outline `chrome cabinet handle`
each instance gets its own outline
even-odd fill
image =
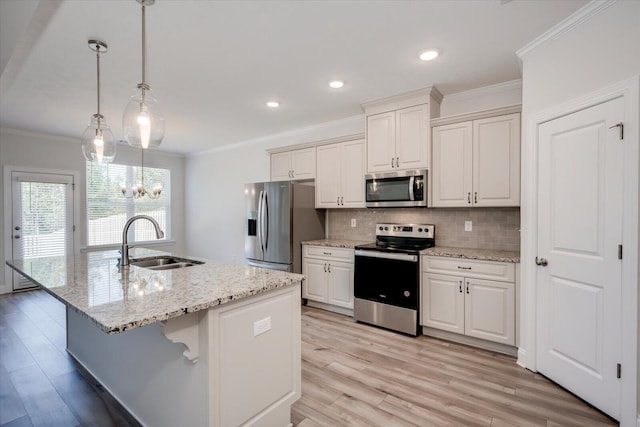
[[[396,157],[396,167],[399,167],[399,157]]]
[[[476,204],[478,203],[477,198],[477,192],[475,192],[474,195],[474,203]]]
[[[328,265],[328,272],[331,273],[330,267],[332,266],[329,264]]]
[[[459,283],[459,291],[460,293],[464,292],[462,290],[462,280],[460,280]]]
[[[469,282],[466,282],[466,292],[467,294],[471,293],[469,291]]]
[[[468,204],[471,204],[471,194],[472,193],[468,192]]]
[[[330,256],[333,254],[330,252],[323,252],[324,255],[328,255]]]
[[[536,257],[535,259],[535,263],[539,266],[547,267],[548,263],[547,259],[543,258],[540,258]]]
[[[394,168],[394,159],[392,156],[391,161],[391,167]]]
[[[327,265],[325,262],[324,267],[324,271],[326,274],[327,270]]]
[[[342,195],[340,199],[340,204],[343,205],[344,205],[344,200],[343,202],[344,198]]]
[[[457,266],[458,269],[466,270],[470,270],[473,268],[471,267],[467,267]]]
[[[341,197],[337,196],[337,202],[336,202],[338,206],[340,203],[340,198]]]

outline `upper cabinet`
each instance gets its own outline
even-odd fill
[[[520,113],[510,114],[437,126],[433,127],[432,201],[432,207],[502,206],[520,206]]]
[[[365,142],[363,138],[356,140],[317,146],[316,208],[353,208],[364,207],[364,170]]]
[[[310,179],[314,179],[316,175],[316,151],[315,147],[307,148],[275,153],[271,153],[271,181],[303,180]]]
[[[425,89],[369,102],[363,104],[366,117],[366,142],[367,172],[384,172],[401,170],[429,168],[431,148],[430,139],[430,119],[439,115],[439,108],[442,96],[435,88],[431,87]]]

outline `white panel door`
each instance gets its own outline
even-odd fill
[[[508,345],[515,345],[515,285],[511,283],[465,278],[465,331],[467,335]]]
[[[329,294],[328,303],[334,305],[352,309],[354,305],[354,264],[329,262],[328,267],[328,282]]]
[[[328,297],[327,286],[327,262],[315,259],[303,258],[302,272],[306,279],[302,283],[302,297],[311,300],[323,302],[327,302]]]
[[[470,207],[472,203],[471,195],[472,189],[472,121],[455,124],[433,127],[433,153],[432,178],[432,207]]]
[[[399,110],[396,111],[396,168],[401,169],[411,169],[426,168],[430,165],[429,129],[428,104],[424,104]]]
[[[464,334],[465,313],[464,312],[464,277],[459,277],[424,273],[423,278],[421,297],[421,325],[452,332]]]
[[[520,113],[473,121],[473,202],[475,206],[520,206]]]
[[[23,259],[24,272],[30,273],[32,268],[32,261],[37,258],[56,256],[70,256],[74,254],[74,244],[73,189],[74,179],[73,175],[12,171],[11,176],[12,183],[11,192],[12,216],[12,259]],[[15,272],[12,275],[12,289],[17,290],[34,287],[33,283]]]
[[[538,214],[538,256],[548,260],[548,266],[538,266],[537,283],[537,366],[539,371],[613,417],[620,417],[621,385],[617,375],[617,365],[621,360],[621,262],[618,258],[618,246],[622,240],[623,142],[619,140],[618,128],[613,127],[624,118],[624,103],[620,98],[545,123],[539,127]]]
[[[340,184],[341,178],[340,174],[341,154],[340,144],[331,144],[317,147],[317,155],[316,198],[316,208],[333,208],[338,207],[340,194]]]
[[[341,159],[341,206],[351,208],[364,207],[365,202],[364,197],[364,169],[365,147],[364,140],[349,141],[342,144]]]
[[[395,111],[367,116],[367,126],[366,130],[367,148],[367,166],[368,172],[395,170]]]

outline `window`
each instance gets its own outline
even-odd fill
[[[143,214],[151,216],[159,223],[161,228],[165,233],[165,239],[170,239],[170,170],[144,167],[144,184],[148,190],[157,184],[161,184],[163,188],[161,195],[154,201],[147,196],[137,199],[132,198],[129,190],[126,198],[122,193],[121,189],[124,184],[129,188],[134,184],[139,184],[142,180],[140,167],[117,164],[103,164],[86,161],[87,189],[87,246],[122,244],[122,231],[126,221],[134,215]],[[128,242],[156,241],[155,230],[150,222],[142,220],[134,222],[129,229]]]

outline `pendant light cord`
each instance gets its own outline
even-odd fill
[[[96,54],[97,62],[97,114],[99,115],[101,114],[100,109],[100,46],[97,46]]]
[[[146,8],[144,0],[142,3],[142,81],[141,85],[143,94],[147,87],[146,82]]]

